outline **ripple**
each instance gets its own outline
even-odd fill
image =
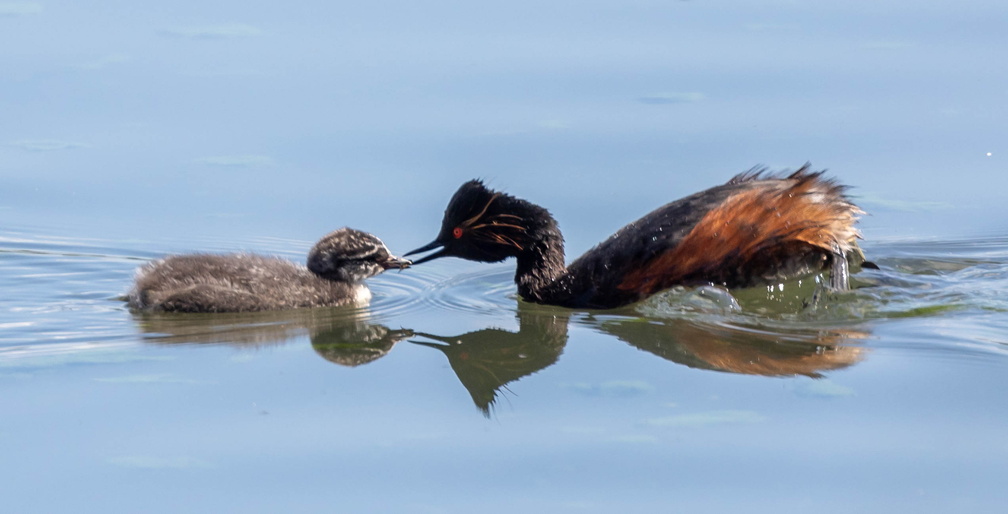
[[[29,344],[6,347],[0,347],[0,369],[44,368],[68,364],[90,364],[128,362],[142,360],[151,360],[155,357],[140,355],[135,352],[136,344],[132,341],[121,340],[100,342],[95,341],[55,342],[44,344]]]
[[[34,255],[39,256],[66,257],[75,260],[87,259],[110,260],[135,260],[144,258],[143,256],[115,245],[108,241],[97,239],[82,239],[35,235],[17,231],[2,231],[0,235],[0,254],[13,254],[7,258],[14,258]]]
[[[519,303],[513,281],[513,263],[474,265],[459,273],[457,262],[384,273],[367,281],[374,295],[370,306],[330,316],[367,316],[395,327],[402,316],[450,316],[455,313],[491,317],[521,309],[545,309],[568,317],[573,322],[597,330],[605,321],[640,319],[661,323],[685,322],[732,331],[757,332],[764,338],[816,341],[822,331],[861,342],[884,321],[915,320],[902,329],[904,345],[930,345],[954,353],[1004,353],[1008,344],[1003,334],[1008,327],[1004,314],[1008,311],[1008,238],[996,237],[973,240],[933,241],[902,241],[875,244],[866,249],[882,269],[863,271],[853,276],[854,291],[840,293],[824,291],[817,280],[730,292],[717,288],[677,288],[631,307],[609,311],[574,310]],[[0,300],[0,347],[8,357],[29,347],[49,348],[56,353],[92,351],[103,343],[118,345],[136,341],[135,325],[120,297],[128,288],[139,264],[163,253],[129,247],[150,247],[143,241],[115,241],[67,238],[0,229],[0,285],[8,294]],[[261,238],[248,241],[215,241],[216,245],[241,246],[296,259],[310,248],[311,242],[279,238]],[[202,248],[201,241],[186,241],[184,247]],[[259,323],[241,321],[236,330]]]
[[[423,303],[429,306],[457,312],[465,312],[482,314],[513,309],[517,297],[514,293],[513,272],[496,269],[464,273],[435,283],[423,296]]]
[[[98,341],[135,341],[135,321],[129,315],[122,296],[129,288],[136,270],[142,263],[171,252],[128,249],[106,240],[65,238],[7,230],[0,232],[0,257],[4,265],[0,278],[0,288],[17,293],[0,300],[0,344],[7,357],[24,353],[27,347],[43,353],[94,352]],[[369,306],[311,313],[311,323],[306,323],[295,314],[289,319],[272,320],[262,316],[238,319],[214,318],[210,324],[220,324],[213,331],[217,340],[245,340],[248,333],[257,333],[267,339],[281,333],[276,343],[306,334],[305,330],[287,329],[283,327],[316,326],[348,317],[389,321],[394,326],[396,317],[428,311],[484,313],[513,308],[515,300],[511,271],[502,267],[481,268],[475,272],[450,275],[451,268],[432,266],[385,273],[366,281],[374,296]],[[296,260],[312,245],[308,241],[267,237],[243,241],[212,241],[217,245],[237,246]],[[185,241],[184,246],[215,252],[235,249],[207,249],[198,241]],[[166,325],[186,332],[177,319]],[[263,329],[264,324],[280,326],[283,330]],[[204,322],[198,324],[203,332],[211,331]],[[150,246],[142,241],[130,241],[137,246]],[[196,337],[189,333],[182,339]]]
[[[371,312],[376,316],[392,317],[418,311],[423,307],[422,299],[423,293],[434,285],[439,278],[414,268],[392,272],[387,272],[368,280],[368,285],[373,295],[370,305]]]
[[[616,316],[625,313],[653,318],[707,318],[711,321],[765,326],[784,331],[797,326],[810,329],[875,320],[940,316],[963,312],[1008,312],[1008,302],[1003,293],[1008,287],[1008,238],[987,238],[980,240],[928,241],[901,242],[870,248],[871,256],[882,265],[882,270],[865,270],[853,276],[853,291],[838,294],[822,287],[822,276],[761,288],[728,291],[718,288],[676,288],[630,308],[608,311]],[[445,268],[431,267],[414,268],[392,277],[385,273],[373,288],[383,292],[373,306],[389,315],[431,309],[446,312],[485,314],[513,310],[517,300],[511,266],[502,265],[449,276]]]
[[[371,304],[375,314],[398,315],[434,308],[441,311],[483,314],[513,309],[515,300],[513,279],[513,272],[498,267],[447,276],[437,267],[419,267],[392,274],[386,273],[369,282],[375,297]]]

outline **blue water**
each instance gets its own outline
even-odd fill
[[[1008,237],[1005,172],[1007,7],[1000,2],[805,5],[786,2],[592,2],[295,4],[0,1],[0,367],[0,496],[11,511],[486,512],[820,511],[1000,512],[1005,504],[1008,348]],[[561,224],[571,259],[648,210],[760,164],[791,169],[807,161],[840,179],[863,209],[864,250],[882,269],[856,274],[854,292],[811,300],[816,283],[747,291],[677,290],[617,311],[575,311],[525,304],[515,296],[512,262],[488,265],[446,259],[373,278],[370,307],[224,316],[158,316],[130,313],[121,300],[140,264],[170,252],[248,250],[301,260],[315,239],[342,225],[374,232],[399,254],[432,240],[451,192],[471,177],[548,207]]]

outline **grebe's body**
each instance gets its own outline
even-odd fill
[[[788,176],[771,176],[757,170],[740,174],[726,183],[670,203],[627,225],[569,265],[565,267],[563,238],[555,220],[545,208],[486,188],[479,180],[464,183],[448,203],[437,240],[406,255],[442,247],[440,251],[419,259],[416,264],[445,255],[486,262],[496,262],[512,256],[517,258],[516,282],[519,295],[527,301],[571,307],[611,308],[633,303],[675,285],[717,284],[736,288],[776,282],[831,270],[831,285],[839,290],[848,288],[848,259],[858,260],[856,220],[863,212],[844,195],[844,187],[805,166]]]
[[[410,262],[391,255],[383,243],[373,235],[344,227],[324,237],[309,252],[307,267],[279,258],[248,254],[197,254],[172,256],[147,264],[138,271],[134,286],[128,295],[128,305],[136,310],[183,312],[240,312],[290,309],[367,303],[372,295],[363,280],[387,269],[408,267]]]

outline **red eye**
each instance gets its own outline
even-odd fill
[[[462,237],[463,233],[463,229],[459,227],[457,227],[453,229],[452,234],[455,239],[458,239]]]

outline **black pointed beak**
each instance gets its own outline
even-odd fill
[[[413,263],[409,259],[405,259],[390,255],[386,261],[380,263],[381,266],[386,270],[395,268],[401,270],[410,267]]]
[[[407,256],[431,250],[438,248],[442,248],[441,250],[428,255],[412,262],[412,264],[420,264],[446,255],[446,250],[442,247],[444,246],[440,241],[436,240],[431,243],[406,253],[403,255]]]

